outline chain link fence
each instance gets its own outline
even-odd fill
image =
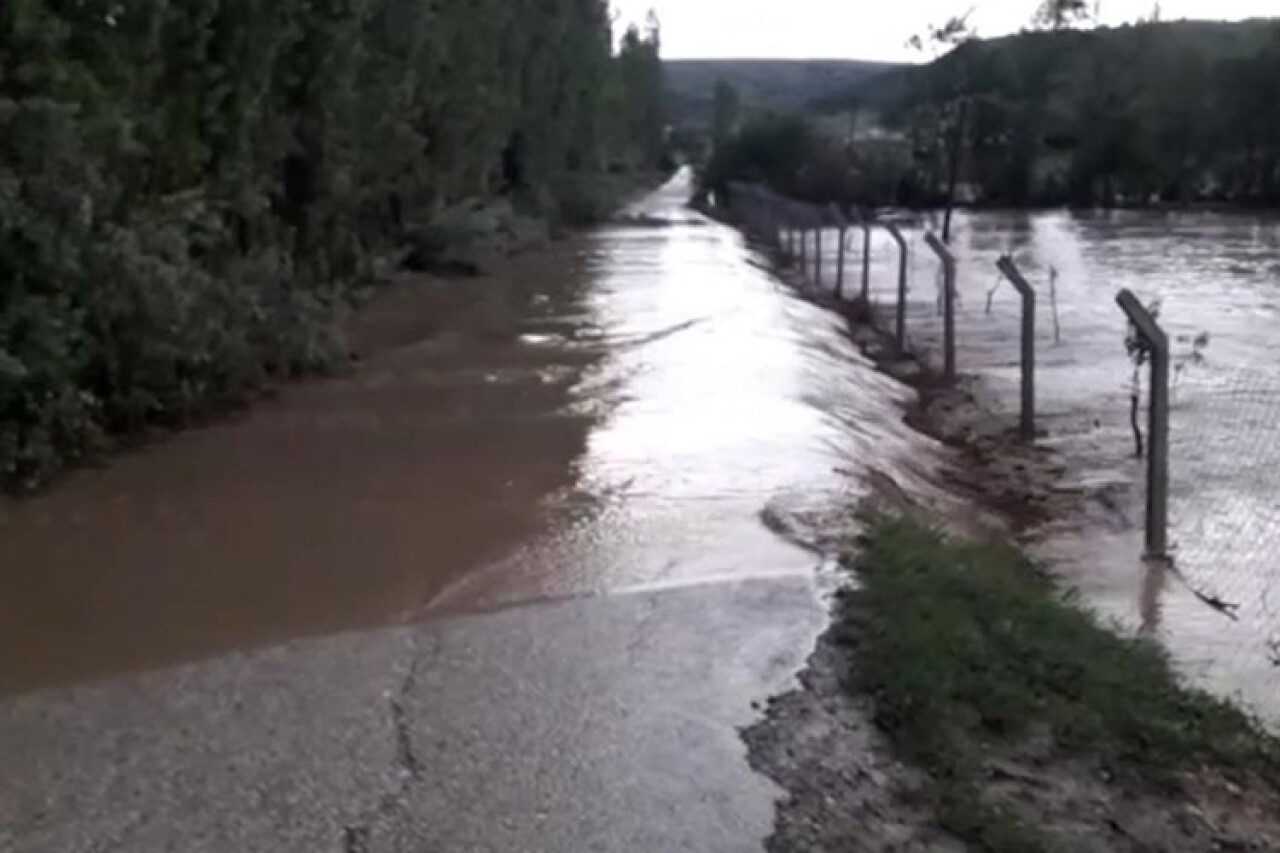
[[[1270,721],[1280,721],[1280,354],[1280,221],[1210,215],[1121,214],[1110,216],[961,212],[951,244],[959,269],[954,295],[958,369],[963,381],[979,381],[998,416],[1016,424],[1021,398],[1022,299],[996,265],[1005,256],[1013,261],[1035,292],[1036,399],[1040,441],[1061,456],[1068,469],[1067,487],[1079,490],[1100,508],[1102,523],[1068,532],[1088,599],[1111,617],[1159,633],[1180,663],[1207,685],[1241,699]],[[731,209],[762,239],[798,246],[796,232],[823,230],[824,256],[815,260],[809,236],[804,277],[830,290],[840,278],[835,247],[844,239],[845,297],[861,300],[864,265],[867,271],[866,308],[874,325],[892,335],[897,319],[904,253],[886,226],[896,224],[905,245],[906,347],[937,371],[943,367],[945,287],[942,266],[924,240],[942,229],[938,216],[888,216],[868,223],[857,215],[809,207],[755,188],[734,187],[728,199]],[[1169,569],[1142,561],[1147,472],[1135,444],[1147,438],[1147,378],[1126,347],[1130,324],[1115,302],[1121,288],[1131,288],[1153,312],[1170,339],[1171,409],[1169,428]]]

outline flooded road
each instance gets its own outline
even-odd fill
[[[0,707],[0,849],[42,853],[148,850],[403,853],[426,850],[740,853],[765,847],[779,790],[751,770],[740,734],[770,697],[789,689],[826,623],[821,550],[813,539],[835,512],[842,523],[872,473],[907,490],[924,489],[948,454],[901,422],[909,391],[876,372],[846,337],[841,320],[797,296],[737,232],[685,211],[688,183],[682,175],[613,224],[474,282],[401,281],[352,323],[361,362],[347,377],[293,387],[235,421],[177,437],[71,478],[41,498],[7,506],[0,542],[0,683],[8,695]]]
[[[291,388],[230,422],[182,434],[70,477],[46,495],[0,507],[0,693],[13,693],[315,635],[552,598],[811,572],[820,558],[793,543],[811,519],[854,491],[864,466],[895,467],[900,480],[924,479],[938,449],[899,422],[906,390],[871,370],[831,315],[791,295],[736,232],[684,210],[688,179],[682,176],[629,211],[634,217],[509,265],[478,281],[400,281],[352,321],[352,339],[364,358],[348,376]]]
[[[1038,291],[1038,404],[1047,444],[1064,456],[1071,486],[1089,498],[1091,517],[1041,531],[1039,547],[1103,614],[1133,628],[1159,634],[1189,675],[1224,695],[1240,698],[1274,724],[1280,725],[1280,472],[1280,218],[1272,216],[1200,212],[1024,213],[960,213],[953,245],[960,262],[957,326],[960,372],[978,377],[1014,422],[1018,405],[1019,299],[1009,284],[1000,282],[994,262],[1010,252]],[[1171,336],[1175,378],[1171,434],[1171,534],[1180,578],[1150,571],[1142,562],[1143,466],[1136,458],[1128,410],[1133,368],[1124,346],[1126,323],[1114,300],[1119,289],[1131,288],[1145,304],[1159,304],[1160,320]],[[943,332],[936,305],[939,278],[936,261],[913,228],[909,327],[914,344],[937,357]],[[898,250],[881,235],[873,248],[873,290],[882,324],[890,322]],[[1056,303],[1061,335],[1055,334],[1051,270],[1056,272]]]

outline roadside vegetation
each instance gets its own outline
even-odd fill
[[[241,400],[271,378],[327,368],[345,357],[334,319],[351,295],[372,279],[376,263],[410,257],[430,269],[487,222],[581,223],[601,215],[624,178],[656,168],[663,158],[663,90],[658,27],[630,31],[615,45],[607,0],[374,0],[364,3],[228,0],[200,3],[11,0],[0,5],[0,488],[29,489],[95,449],[153,425],[181,424]]]
[[[1256,794],[1274,806],[1280,783],[1280,744],[1239,708],[1182,684],[1157,642],[1113,632],[1066,597],[1042,571],[1010,546],[954,539],[919,518],[871,515],[861,549],[851,560],[859,586],[840,600],[838,619],[851,664],[846,688],[870,698],[873,719],[903,758],[928,774],[927,792],[940,826],[978,850],[1018,852],[1067,849],[1114,849],[1103,840],[1116,832],[1138,836],[1151,829],[1126,825],[1141,809],[1126,813],[1116,792],[1157,797],[1170,819],[1180,814],[1180,799],[1197,800],[1213,787]],[[1103,813],[1063,814],[1061,801],[1073,795],[1086,805],[1092,798],[1110,805]],[[1247,843],[1280,844],[1280,835],[1261,834]]]

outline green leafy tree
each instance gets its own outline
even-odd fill
[[[1036,13],[1034,21],[1038,25],[1054,30],[1059,30],[1090,21],[1095,16],[1089,0],[1043,0]]]
[[[149,423],[178,423],[241,398],[267,377],[325,368],[343,353],[332,320],[376,255],[394,249],[410,232],[460,206],[492,205],[502,193],[517,195],[530,211],[553,215],[568,186],[590,181],[610,166],[645,167],[660,159],[665,144],[658,26],[627,36],[615,54],[607,0],[209,0],[197,4],[150,0],[10,0],[0,5],[0,484],[31,485],[111,437]]]

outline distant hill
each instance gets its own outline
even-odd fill
[[[710,124],[716,84],[723,79],[737,88],[745,108],[790,111],[805,109],[811,102],[823,101],[847,93],[874,77],[901,67],[890,63],[842,60],[677,60],[664,62],[670,117],[675,124]]]
[[[840,92],[831,92],[813,105],[821,109],[837,109],[854,105],[876,108],[891,108],[921,92],[947,85],[955,77],[959,63],[975,61],[989,72],[986,82],[989,89],[1013,88],[1022,82],[1017,78],[1029,67],[1052,63],[1058,70],[1054,91],[1070,85],[1070,78],[1098,55],[1134,57],[1134,61],[1126,70],[1136,77],[1139,71],[1151,71],[1150,64],[1163,65],[1139,85],[1158,80],[1174,63],[1151,63],[1153,53],[1189,62],[1209,64],[1251,56],[1273,41],[1278,19],[1255,19],[1239,22],[1197,21],[1173,21],[1087,30],[1031,31],[999,38],[979,41],[925,65],[904,65],[891,68],[871,81],[863,78]]]
[[[853,108],[910,141],[915,179],[927,194],[936,191],[949,164],[939,153],[950,140],[955,116],[965,114],[961,180],[976,189],[976,198],[987,204],[1070,203],[1084,206],[1199,201],[1280,204],[1280,18],[1239,22],[1160,22],[1080,31],[1032,32],[964,45],[929,65],[895,69],[824,100],[820,106],[835,113]]]

